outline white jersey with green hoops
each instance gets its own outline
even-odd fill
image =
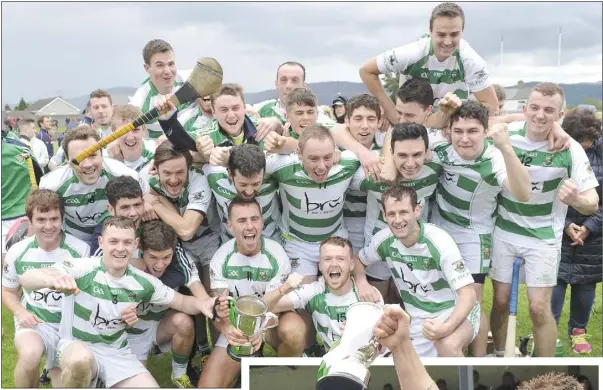
[[[316,183],[305,170],[297,154],[285,155],[272,154],[267,157],[266,170],[266,175],[278,181],[283,210],[280,226],[281,232],[285,238],[303,242],[317,243],[333,235],[347,237],[347,232],[343,224],[343,208],[346,192],[354,174],[360,165],[358,158],[352,153],[348,151],[343,151],[338,165],[333,165],[328,174],[326,182]]]
[[[474,282],[472,276],[467,267],[456,244],[450,235],[443,230],[432,224],[418,221],[420,232],[417,243],[408,248],[403,245],[401,241],[396,238],[389,228],[384,229],[375,235],[367,246],[360,251],[359,256],[362,263],[366,265],[382,261],[387,263],[406,309],[411,318],[438,318],[445,321],[453,311],[457,297],[457,290]]]
[[[142,113],[145,113],[149,111],[159,102],[161,95],[148,77],[144,81],[136,91],[132,97],[129,104],[133,105],[141,109]],[[149,138],[155,139],[164,134],[157,120],[155,120],[145,126],[147,126]],[[173,94],[183,85],[186,80],[185,72],[177,71],[172,90],[169,94]],[[186,108],[189,104],[178,107],[179,110]]]
[[[137,269],[133,265],[128,265],[123,276],[116,278],[108,273],[101,258],[97,257],[73,261],[66,261],[52,265],[63,274],[69,274],[73,276],[77,284],[79,291],[76,295],[65,295],[59,332],[61,339],[70,340],[78,340],[115,349],[128,348],[126,329],[126,325],[122,320],[122,312],[133,305],[136,306],[142,302],[163,305],[169,305],[175,297],[175,291],[165,285],[155,277]]]
[[[65,209],[65,231],[87,242],[94,237],[94,228],[101,220],[107,209],[108,201],[105,189],[106,185],[111,179],[121,176],[129,176],[135,179],[140,183],[143,193],[148,193],[148,185],[144,181],[140,181],[138,173],[127,167],[121,162],[104,156],[102,160],[102,166],[99,178],[95,184],[89,185],[81,183],[69,165],[63,165],[42,177],[40,184],[40,188],[53,190],[62,198]]]
[[[528,170],[532,186],[531,198],[526,202],[517,201],[508,191],[503,190],[499,200],[498,215],[495,226],[494,236],[502,241],[515,245],[527,248],[548,248],[553,247],[560,248],[567,210],[568,206],[559,200],[558,191],[564,180],[571,178],[577,186],[579,193],[597,187],[598,183],[585,151],[579,143],[571,138],[569,149],[556,153],[548,153],[548,141],[536,142],[529,140],[526,135],[526,121],[509,123],[509,132],[512,144],[516,154]]]
[[[252,257],[241,254],[238,250],[234,238],[222,245],[211,259],[210,270],[211,290],[228,289],[231,296],[236,298],[245,295],[254,295],[260,297],[269,292],[278,289],[287,279],[291,271],[289,259],[282,246],[275,241],[261,236],[261,248],[258,254]]]
[[[385,221],[382,209],[381,198],[386,189],[391,186],[387,183],[376,183],[371,179],[367,179],[362,168],[359,168],[355,174],[350,186],[350,190],[358,190],[367,191],[367,208],[365,230],[365,242],[368,243],[375,234],[388,226]],[[438,156],[434,154],[430,162],[424,164],[416,178],[411,180],[399,180],[398,183],[404,186],[412,187],[416,191],[418,203],[421,207],[421,217],[423,221],[427,221],[429,209],[429,199],[434,192],[439,181],[442,168],[441,162]]]
[[[225,167],[205,164],[203,169],[208,181],[209,185],[216,200],[217,208],[222,224],[222,233],[223,241],[225,242],[234,237],[233,233],[227,229],[228,210],[228,206],[238,193],[232,182],[229,178]],[[256,198],[260,205],[264,224],[263,235],[268,238],[272,237],[277,231],[277,225],[280,219],[280,212],[277,194],[278,188],[278,183],[274,180],[266,179],[263,183],[258,192]]]
[[[263,101],[252,106],[252,107],[258,114],[262,118],[266,118],[275,117],[279,119],[283,125],[288,122],[285,118],[286,114],[286,108],[281,107],[281,103],[280,99],[268,99],[270,100]],[[321,107],[317,107],[318,115],[317,122],[321,122],[327,124],[334,124],[334,122],[324,111]]]
[[[378,56],[376,61],[380,73],[385,74],[397,73],[407,77],[426,80],[432,87],[434,94],[434,107],[437,106],[437,101],[450,92],[465,100],[469,97],[469,93],[481,91],[491,85],[487,68],[487,64],[463,38],[460,42],[459,46],[448,58],[441,62],[435,56],[431,37],[427,35],[416,41],[403,46],[388,50]],[[400,77],[400,86],[406,78]]]
[[[197,133],[199,129],[204,128],[212,119],[203,114],[204,113],[200,110],[199,103],[195,101],[195,102],[191,104],[179,112],[177,117],[184,129],[192,138],[196,138]]]
[[[156,147],[154,141],[150,140],[145,140],[142,151],[141,156],[137,159],[133,161],[127,161],[124,159],[123,163],[129,168],[134,170],[139,173],[145,166],[153,160]]]
[[[468,233],[473,233],[476,237],[481,234],[491,234],[494,228],[494,223],[497,204],[497,196],[501,192],[507,173],[502,153],[491,142],[486,142],[483,153],[474,160],[464,160],[456,151],[452,145],[448,144],[437,147],[434,152],[439,156],[443,166],[443,173],[436,192],[436,207],[434,207],[433,214],[434,223],[441,227],[454,237],[457,242]]]
[[[352,289],[347,294],[341,295],[333,294],[322,276],[316,281],[302,286],[298,289],[288,294],[293,304],[295,310],[302,309],[306,309],[310,314],[317,332],[328,350],[334,342],[340,339],[341,335],[341,326],[346,320],[347,311],[350,305],[361,301],[358,294],[356,285],[352,277]]]
[[[6,288],[17,289],[20,285],[19,281],[22,275],[28,270],[46,268],[65,260],[74,259],[78,262],[80,258],[89,256],[90,246],[84,242],[69,234],[62,233],[60,244],[54,251],[48,252],[39,247],[36,236],[30,236],[17,243],[10,248],[6,255],[2,276],[2,286]],[[61,307],[64,293],[45,288],[35,291],[24,289],[21,299],[21,304],[26,310],[35,315],[41,320],[58,330],[61,319]]]

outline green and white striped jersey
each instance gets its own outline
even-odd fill
[[[293,304],[295,310],[302,309],[306,309],[310,314],[317,332],[321,338],[328,350],[334,342],[341,338],[341,333],[340,326],[346,319],[347,310],[350,305],[361,301],[358,294],[356,285],[352,277],[352,287],[351,291],[344,295],[338,295],[331,293],[322,275],[317,281],[301,286],[301,288],[288,294]]]
[[[365,242],[365,230],[367,203],[367,191],[350,189],[346,192],[343,211],[345,228],[348,232],[348,238],[352,243],[355,252],[363,247]],[[382,148],[374,142],[372,150],[378,152]],[[362,166],[358,169],[363,171]]]
[[[483,153],[472,161],[465,160],[457,153],[452,145],[448,144],[437,147],[435,152],[439,157],[443,166],[443,173],[436,191],[436,206],[433,211],[433,222],[453,236],[457,242],[468,233],[472,233],[478,243],[480,234],[491,234],[494,228],[495,215],[497,204],[497,196],[501,192],[507,173],[502,153],[491,142],[486,142]]]
[[[285,120],[286,110],[283,106],[281,108],[280,99],[271,99],[256,104],[252,106],[261,118],[266,118],[275,117],[279,119],[284,126],[287,122],[286,118]],[[326,114],[322,108],[318,107],[318,117],[317,122],[328,123],[334,123],[334,121]]]
[[[285,155],[272,154],[267,157],[266,168],[266,175],[278,181],[283,210],[280,226],[281,232],[286,238],[290,238],[303,242],[319,242],[330,236],[336,235],[347,238],[347,232],[343,224],[343,207],[345,195],[354,174],[360,165],[358,158],[352,153],[348,151],[343,151],[339,164],[332,166],[324,183],[316,183],[305,170],[297,154]]]
[[[567,210],[568,206],[561,202],[558,196],[558,190],[564,180],[570,178],[576,183],[579,193],[597,187],[598,183],[582,146],[571,138],[570,149],[557,153],[548,153],[548,141],[536,142],[530,141],[526,135],[526,121],[510,123],[509,132],[512,144],[516,154],[528,170],[532,184],[532,191],[531,198],[526,202],[519,202],[508,191],[503,190],[499,199],[498,215],[495,226],[494,235],[503,241],[524,247],[531,248],[561,247],[561,243]]]
[[[463,38],[460,42],[459,48],[455,50],[451,56],[442,62],[439,62],[434,53],[431,37],[427,35],[414,42],[384,52],[377,57],[377,65],[380,72],[384,74],[396,73],[412,78],[424,79],[432,86],[435,100],[433,107],[437,106],[437,101],[442,98],[449,92],[454,93],[460,98],[464,100],[468,98],[470,92],[479,92],[491,85],[487,68],[487,64]],[[404,84],[405,78],[400,77],[400,85]]]
[[[162,319],[169,309],[169,305],[154,304],[156,303],[141,302],[136,307],[136,312],[138,320],[133,327],[125,329],[128,335],[136,335],[144,333]],[[159,280],[167,286],[170,287],[170,281],[166,280],[166,274],[170,267],[177,267],[183,270],[184,280],[183,286],[188,288],[194,283],[200,281],[197,268],[179,243],[174,252],[171,263]],[[177,292],[180,286],[172,287]]]
[[[140,157],[134,161],[128,161],[124,160],[123,162],[127,167],[136,171],[136,172],[140,172],[149,162],[153,160],[154,156],[155,146],[154,141],[148,142],[144,142],[143,147],[142,153]]]
[[[146,182],[152,190],[165,197],[172,202],[182,215],[188,210],[192,210],[203,213],[205,217],[196,232],[191,242],[212,230],[217,234],[220,230],[220,225],[215,214],[215,207],[212,201],[212,193],[206,177],[201,169],[194,167],[189,168],[187,180],[184,185],[180,196],[174,198],[166,191],[161,186],[158,176],[149,175],[149,167],[148,165],[140,171],[141,180]]]
[[[31,150],[17,139],[7,137],[2,137],[1,146],[2,176],[1,183],[2,194],[1,203],[1,216],[2,220],[8,220],[20,217],[25,215],[25,203],[32,186],[27,165],[27,158],[31,158]]]
[[[72,340],[79,340],[87,343],[103,345],[112,348],[119,349],[128,347],[126,330],[126,325],[122,320],[122,312],[127,308],[142,302],[163,305],[169,305],[175,297],[175,291],[165,285],[153,276],[128,265],[123,276],[117,279],[108,273],[101,257],[78,259],[76,263],[69,261],[64,261],[51,266],[57,269],[63,274],[69,274],[73,276],[79,290],[78,295],[66,294],[63,300],[62,311],[62,316],[59,333],[61,339]]]
[[[150,111],[158,102],[161,95],[148,77],[144,81],[136,91],[132,97],[129,104],[133,105],[141,109],[142,113]],[[156,120],[146,125],[148,130],[149,138],[155,139],[164,134],[157,120]],[[185,72],[177,71],[174,81],[174,85],[172,91],[168,94],[174,94],[184,83],[186,81]],[[182,105],[178,107],[179,113],[189,105]]]
[[[203,127],[193,129],[193,134],[189,133],[193,139],[200,135],[208,135],[212,140],[215,147],[224,147],[233,146],[237,144],[234,139],[222,130],[217,119],[211,119],[204,123]],[[241,143],[250,144],[257,144],[263,151],[264,145],[263,141],[255,141],[255,134],[242,134]],[[250,116],[249,118],[253,124],[253,125],[257,127],[259,123],[259,119]],[[245,132],[245,128],[243,128],[242,132]]]
[[[62,147],[59,147],[54,155],[49,161],[58,166],[63,165],[66,161],[64,150]],[[156,146],[155,141],[148,139],[144,139],[144,148],[153,153],[154,153]],[[106,148],[101,149],[101,153],[103,157],[108,157],[107,153]],[[130,163],[124,162],[129,168],[131,168]]]
[[[63,165],[42,177],[39,187],[55,191],[62,198],[65,208],[65,231],[87,242],[94,237],[94,228],[101,219],[106,211],[108,202],[105,188],[108,181],[118,176],[130,176],[140,182],[143,193],[148,193],[148,184],[140,180],[137,172],[128,168],[121,162],[104,156],[102,160],[102,168],[99,178],[94,185],[86,185],[81,183],[69,165]]]
[[[196,138],[196,134],[199,129],[203,128],[205,125],[213,119],[204,115],[201,111],[199,105],[197,101],[195,101],[178,113],[178,120],[182,125],[184,129],[191,137]]]
[[[465,264],[457,245],[450,235],[435,225],[418,221],[420,229],[420,234],[416,244],[408,248],[387,228],[376,234],[368,245],[359,252],[360,261],[366,265],[382,261],[387,262],[397,287],[404,302],[406,310],[411,317],[424,319],[437,317],[443,320],[447,319],[454,308],[457,296],[456,291],[474,282],[471,274]]]
[[[210,271],[211,289],[228,289],[230,294],[235,298],[246,295],[254,295],[261,297],[266,293],[278,289],[286,280],[291,272],[290,261],[282,246],[275,241],[261,236],[261,248],[259,253],[253,257],[249,257],[238,252],[234,238],[223,244],[213,256],[210,263]]]
[[[237,191],[233,184],[229,178],[225,167],[205,164],[203,170],[207,178],[208,182],[216,201],[218,211],[222,224],[222,238],[224,243],[234,237],[233,233],[227,229],[228,206],[232,200],[237,196]],[[278,183],[274,180],[266,178],[257,194],[256,199],[260,204],[264,223],[263,236],[269,238],[275,234],[280,218],[280,213],[277,194],[278,188]]]
[[[367,206],[365,230],[365,242],[369,242],[374,235],[381,230],[389,227],[385,221],[382,209],[381,198],[383,193],[390,185],[386,183],[375,183],[372,179],[370,180],[365,177],[364,171],[361,166],[356,172],[350,186],[350,190],[358,190],[367,191]],[[431,161],[424,164],[417,178],[412,180],[400,180],[398,183],[405,186],[411,187],[416,191],[418,203],[421,207],[421,219],[427,222],[430,204],[429,199],[434,192],[439,181],[442,168],[441,162],[438,156],[434,154]]]
[[[27,270],[45,268],[53,265],[58,262],[70,259],[77,259],[89,256],[90,246],[84,242],[69,234],[63,233],[58,248],[50,253],[40,248],[35,235],[26,238],[12,246],[7,252],[2,275],[2,287],[16,289],[20,286],[19,279]],[[40,319],[58,330],[61,319],[61,306],[64,293],[45,288],[40,290],[34,291],[23,289],[23,294],[21,298],[21,305],[34,314]]]

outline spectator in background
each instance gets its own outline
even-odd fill
[[[339,96],[333,100],[332,107],[336,122],[342,124],[345,122],[345,118],[347,101],[343,96]]]
[[[566,218],[557,285],[554,289],[551,303],[554,317],[558,324],[563,307],[567,284],[571,285],[570,314],[568,329],[574,353],[588,353],[592,351],[586,331],[595,297],[596,284],[602,281],[602,228],[601,190],[603,170],[601,156],[601,141],[602,137],[601,120],[597,119],[592,111],[586,109],[578,108],[568,112],[565,116],[562,127],[569,135],[582,145],[585,150],[591,166],[584,168],[593,170],[599,184],[597,190],[599,197],[599,208],[595,213],[589,216],[585,216],[569,206]]]
[[[517,388],[517,382],[513,374],[512,373],[507,371],[503,374],[502,378],[502,382],[501,386],[498,387],[497,390],[516,390]]]
[[[43,116],[38,119],[37,123],[40,129],[36,137],[45,143],[48,153],[48,157],[52,157],[54,153],[54,149],[52,143],[52,139],[51,135],[52,129],[52,122],[50,116]]]
[[[504,87],[502,85],[498,84],[494,84],[494,87],[496,94],[498,100],[499,114],[502,115],[502,111],[506,97],[506,91]]]
[[[47,171],[46,167],[49,161],[49,158],[46,146],[43,141],[35,137],[35,120],[31,119],[21,119],[18,123],[19,135],[20,141],[30,147],[34,157],[45,174]]]
[[[479,374],[477,370],[473,370],[473,378],[474,390],[487,390],[487,387],[484,385],[479,383],[480,379]]]

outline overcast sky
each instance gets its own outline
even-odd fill
[[[307,65],[307,82],[334,81],[359,81],[358,68],[363,62],[387,49],[414,41],[427,30],[431,9],[438,3],[125,3],[28,3],[2,3],[2,103],[16,103],[22,96],[28,101],[60,94],[64,97],[81,96],[97,88],[140,85],[146,75],[143,68],[142,49],[147,41],[158,37],[167,41],[175,48],[177,65],[181,69],[190,69],[199,55],[217,58],[224,70],[225,82],[239,82],[249,93],[273,88],[276,68],[283,61],[294,60]],[[602,71],[602,7],[600,3],[461,3],[466,15],[465,38],[488,63],[494,81],[513,86],[518,79],[563,82],[600,81]],[[558,29],[563,25],[561,67],[557,67]],[[500,36],[504,36],[504,67],[500,67]]]

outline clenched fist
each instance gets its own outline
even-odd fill
[[[492,139],[492,140],[497,148],[502,150],[503,148],[510,147],[511,143],[508,131],[508,125],[505,123],[496,123],[488,130],[487,135],[488,138]]]
[[[438,102],[438,106],[440,111],[445,115],[449,117],[453,115],[458,109],[462,103],[461,99],[453,93],[449,92]]]
[[[207,135],[198,135],[196,139],[196,148],[199,153],[207,160],[209,160],[209,158],[214,148],[214,144],[212,138]]]
[[[177,110],[173,102],[169,99],[171,95],[160,95],[158,100],[154,107],[159,110],[160,114],[159,120],[167,120],[174,115]]]
[[[569,206],[573,205],[577,202],[579,194],[578,188],[575,182],[571,178],[563,181],[558,193],[559,195],[559,199],[565,204]]]
[[[295,273],[291,273],[293,274],[290,274],[285,283],[283,287],[283,294],[287,294],[299,288],[301,285],[303,279],[302,275]]]
[[[285,144],[287,140],[287,137],[281,135],[275,132],[269,132],[264,141],[264,146],[265,150],[271,153],[278,153]]]

